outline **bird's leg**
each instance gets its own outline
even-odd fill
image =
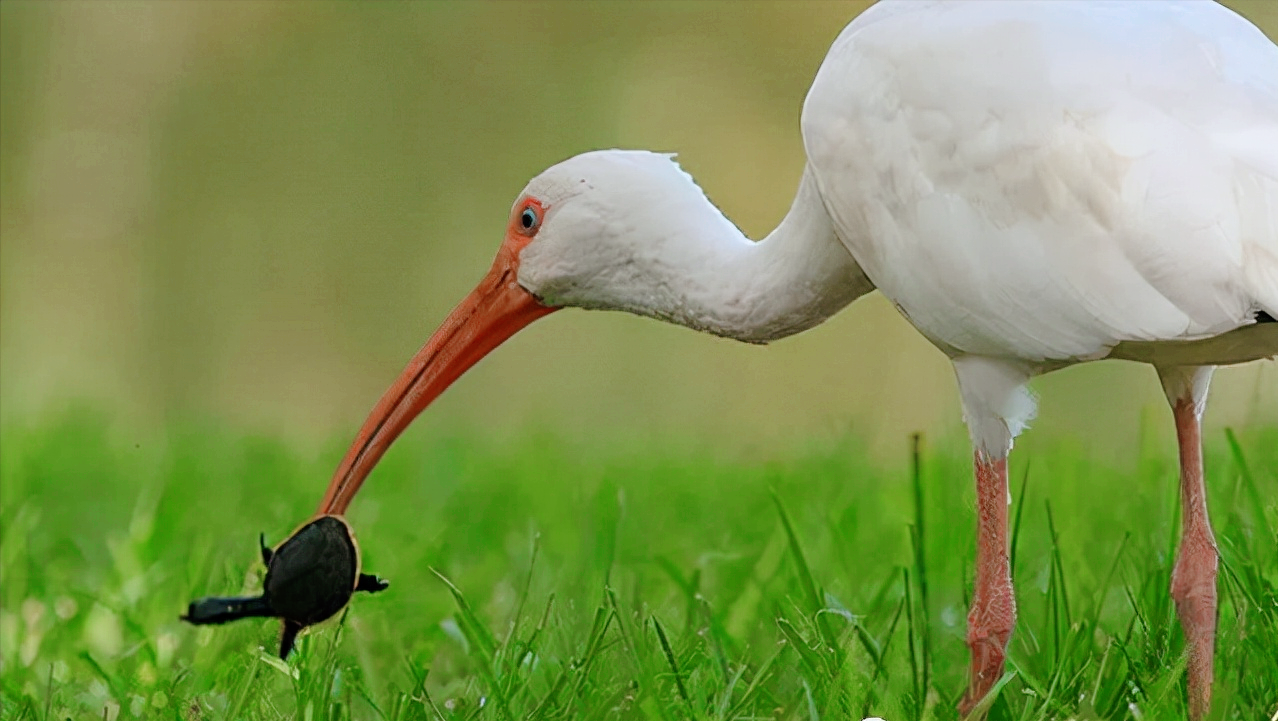
[[[1016,606],[1010,570],[1008,528],[1008,499],[1007,458],[990,458],[984,451],[978,450],[975,456],[978,522],[977,537],[977,556],[974,594],[968,618],[967,642],[971,653],[971,676],[968,690],[960,706],[961,713],[968,715],[1002,676],[1007,647],[1016,620]]]
[[[1188,689],[1190,717],[1196,720],[1204,718],[1209,708],[1213,674],[1213,663],[1217,605],[1217,549],[1207,510],[1201,450],[1200,423],[1197,405],[1192,397],[1186,396],[1174,402],[1173,408],[1179,445],[1181,472],[1180,492],[1182,509],[1180,545],[1172,576],[1171,593],[1185,635],[1188,653]]]

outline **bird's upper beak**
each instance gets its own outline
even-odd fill
[[[343,514],[365,479],[390,445],[427,406],[467,370],[492,350],[531,322],[555,310],[543,305],[517,282],[519,251],[529,242],[528,238],[508,233],[489,272],[472,292],[455,308],[414,357],[372,410],[335,473],[319,508],[319,514]]]

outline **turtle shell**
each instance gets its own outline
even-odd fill
[[[339,517],[321,516],[301,527],[271,554],[264,583],[264,596],[277,615],[304,626],[320,623],[340,611],[350,600],[355,590],[359,576],[358,550],[349,526]]]

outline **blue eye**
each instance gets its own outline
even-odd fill
[[[525,230],[533,230],[538,226],[540,219],[537,212],[531,206],[523,210],[520,217],[521,226]]]

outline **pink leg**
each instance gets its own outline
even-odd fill
[[[961,713],[968,714],[1002,676],[1007,647],[1016,620],[1016,605],[1010,572],[1008,526],[1008,487],[1006,458],[992,459],[978,449],[975,458],[975,470],[977,490],[978,536],[974,596],[968,618],[967,643],[971,652],[971,676],[968,690],[960,706]]]
[[[1209,708],[1213,674],[1213,663],[1217,605],[1217,548],[1208,516],[1203,475],[1199,419],[1192,398],[1183,398],[1173,403],[1180,453],[1181,477],[1182,533],[1178,555],[1172,575],[1171,592],[1186,639],[1188,650],[1188,685],[1190,717],[1195,720],[1204,719]]]

